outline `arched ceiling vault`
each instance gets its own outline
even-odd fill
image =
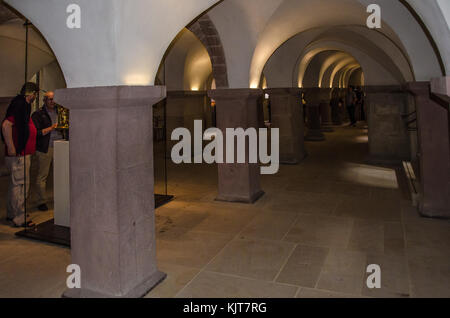
[[[330,30],[325,30],[320,35],[316,36],[300,55],[298,82],[301,87],[304,73],[309,63],[315,55],[326,50],[338,50],[350,53],[354,56],[363,54],[371,59],[371,64],[377,64],[390,74],[390,77],[394,78],[396,83],[401,83],[414,80],[411,68],[407,60],[395,46],[386,47],[380,48],[369,41],[360,34],[346,27]],[[299,34],[287,42],[295,41],[295,37],[304,37],[308,34]],[[393,60],[395,57],[395,63]]]
[[[207,50],[197,37],[189,30],[185,28],[180,33],[169,49],[164,59],[164,62],[158,73],[158,78],[163,82],[169,91],[183,90],[202,90],[206,89],[206,83],[212,72],[212,66],[210,57]]]
[[[319,74],[319,84],[318,82],[319,87],[328,87],[329,83],[324,82],[324,78],[325,74],[329,68],[337,62],[348,56],[346,53],[338,51],[334,51],[335,53],[329,56],[324,62],[321,67]]]
[[[392,85],[415,80],[412,69],[406,57],[398,47],[384,36],[376,32],[368,31],[358,26],[344,26],[336,28],[318,28],[309,30],[299,34],[290,39],[274,52],[267,63],[264,70],[270,86],[283,87],[294,85],[295,86],[302,82],[302,77],[313,57],[323,51],[332,50],[346,52],[355,57],[366,71],[371,85],[384,85],[383,80],[386,79],[386,85]]]
[[[208,13],[215,25],[224,47],[228,75],[231,88],[247,87],[259,82],[264,67],[271,56],[286,41],[297,34],[316,28],[332,28],[344,25],[358,25],[364,29],[367,15],[366,8],[373,0],[225,0],[221,2],[217,0],[168,0],[162,1],[130,0],[77,0],[78,4],[83,8],[83,28],[75,31],[64,27],[66,19],[65,10],[71,0],[4,0],[29,19],[41,31],[59,60],[70,87],[114,85],[151,85],[166,49],[179,31],[206,10],[212,8]],[[447,70],[450,64],[450,34],[441,5],[435,1],[411,0],[377,0],[382,9],[383,27],[378,31],[370,31],[370,35],[380,33],[397,46],[410,63],[414,80],[425,80],[442,75],[439,61],[427,36],[418,22],[402,2],[408,2],[423,20],[437,44]]]
[[[351,57],[342,61],[335,66],[331,74],[330,79],[330,86],[334,86],[333,85],[335,82],[336,75],[342,70],[343,71],[350,65],[357,65],[360,67],[361,67],[359,63],[352,57]],[[338,76],[339,80],[339,85],[341,82],[341,80]]]
[[[346,53],[344,53],[343,57],[338,59],[327,68],[323,76],[322,81],[322,87],[333,87],[333,82],[335,74],[336,74],[338,65],[344,60],[350,57],[351,57],[351,56]],[[352,57],[352,61],[354,61],[354,58]]]
[[[348,80],[353,71],[362,67],[358,64],[350,64],[344,68],[342,74],[341,72],[340,80],[340,84],[342,88],[346,88],[347,86]]]
[[[263,62],[269,58],[272,52],[268,50],[270,42],[275,50],[281,44],[280,30],[285,26],[290,28],[285,33],[294,36],[294,30],[303,31],[308,28],[319,27],[326,25],[335,27],[341,25],[355,24],[367,29],[365,25],[367,13],[361,12],[370,2],[364,0],[356,1],[345,0],[341,1],[317,1],[306,5],[306,1],[284,1],[264,30],[254,56],[251,69],[251,83],[253,76],[257,77]],[[395,1],[379,1],[383,11],[390,11],[389,14],[383,15],[383,28],[378,31],[386,37],[407,57],[413,67],[413,72],[416,79],[428,79],[433,76],[438,76],[440,72],[438,60],[429,42],[418,23],[414,19],[406,8]],[[304,9],[302,16],[296,23],[289,19],[295,19],[296,8]],[[391,25],[396,25],[395,32]],[[395,11],[395,19],[391,14]],[[429,54],[425,59],[424,54]],[[420,51],[420,58],[417,51]]]
[[[53,50],[62,68],[69,88],[78,87],[129,85],[153,85],[160,64],[167,49],[172,41],[181,30],[203,12],[216,4],[218,0],[168,0],[160,1],[138,0],[77,0],[76,2],[82,9],[82,24],[80,29],[70,29],[66,27],[67,14],[66,9],[73,0],[5,0],[6,3],[12,6],[26,17],[39,29]]]

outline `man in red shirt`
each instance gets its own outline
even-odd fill
[[[16,227],[33,227],[34,225],[31,221],[25,222],[25,196],[28,194],[29,188],[31,157],[36,151],[36,143],[37,131],[33,122],[30,118],[31,112],[31,105],[36,98],[39,89],[35,83],[26,83],[22,88],[20,95],[14,98],[9,106],[4,120],[2,124],[2,137],[6,147],[5,151],[6,155],[5,161],[10,173],[10,178],[8,196],[8,203],[7,207],[8,219],[12,221]]]

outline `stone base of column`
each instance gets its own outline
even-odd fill
[[[219,194],[215,200],[217,201],[228,202],[243,203],[252,204],[256,202],[263,196],[264,196],[265,192],[261,190],[260,190],[255,193],[249,193],[246,195],[238,196],[240,195],[226,194]]]
[[[319,91],[319,95],[320,101],[319,105],[321,122],[321,128],[322,132],[334,132],[334,129],[332,128],[331,113],[331,109],[330,104],[332,88],[320,88]]]
[[[127,294],[119,296],[114,296],[107,294],[105,294],[91,290],[80,288],[82,289],[68,289],[63,293],[62,298],[141,298],[145,296],[150,292],[158,285],[163,281],[164,281],[167,276],[165,273],[158,271],[145,281],[131,290],[127,292]]]
[[[81,266],[81,290],[69,290],[64,293],[64,297],[136,297],[143,296],[166,277],[157,269],[156,252],[154,200],[153,131],[152,106],[165,97],[165,87],[145,86],[135,87],[118,86],[108,87],[79,88],[56,90],[54,101],[70,109],[71,124],[70,131],[70,199],[71,247],[72,263]]]
[[[262,111],[259,102],[263,95],[263,91],[259,89],[220,89],[208,91],[208,94],[216,103],[217,128],[221,130],[224,136],[224,143],[226,146],[226,128],[242,128],[245,130],[252,127],[258,130],[259,129],[261,114],[258,113]],[[261,188],[260,181],[260,169],[259,164],[252,164],[248,163],[240,164],[218,164],[218,195],[217,200],[230,202],[253,203],[261,197],[264,193]],[[226,159],[226,150],[224,150],[224,156]]]
[[[304,144],[304,124],[303,107],[301,97],[302,90],[298,88],[271,88],[264,91],[269,94],[271,106],[272,128],[278,128],[280,132],[280,163],[294,165],[300,163],[307,155]]]
[[[308,132],[306,136],[305,137],[305,141],[317,142],[321,142],[326,140],[326,138],[323,134],[321,130],[318,131],[308,130]]]
[[[333,108],[332,111],[332,122],[334,126],[341,126],[343,125],[342,116],[340,110],[338,106],[335,107],[337,108]]]
[[[314,106],[314,105],[309,106],[308,104],[308,118],[307,133],[304,139],[306,141],[315,141],[319,142],[324,141],[326,140],[325,136],[322,131],[320,121],[320,116],[319,107],[318,105]]]

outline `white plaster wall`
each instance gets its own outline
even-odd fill
[[[42,68],[40,75],[41,75],[41,81],[40,86],[43,90],[50,91],[54,91],[57,89],[65,88],[66,86],[65,80],[63,76],[62,72],[57,62],[54,61]]]
[[[4,97],[15,96],[20,90],[25,81],[25,29],[22,21],[18,19],[5,24],[0,25],[0,97]],[[55,60],[55,58],[46,44],[36,31],[31,28],[29,29],[28,74],[29,81],[41,68]]]
[[[420,16],[429,30],[433,38],[437,45],[441,55],[447,75],[450,73],[450,28],[449,30],[450,22],[450,1],[446,0],[433,0],[429,1],[419,0],[406,0]]]
[[[377,4],[381,5],[382,11],[382,15],[383,21],[395,30],[402,44],[406,49],[414,71],[415,77],[417,81],[429,81],[431,78],[442,75],[439,65],[438,60],[427,37],[420,26],[411,14],[400,1],[384,0],[377,0]],[[427,1],[419,0],[426,8],[422,7],[421,9],[429,13],[436,4],[436,0]],[[358,0],[366,6],[375,2],[372,0]],[[438,19],[432,24],[441,24]]]
[[[183,29],[171,46],[164,61],[165,75],[160,74],[158,78],[165,78],[165,84],[168,91],[187,90],[201,90],[206,89],[206,83],[212,72],[212,67],[210,58],[206,49],[193,33],[187,29]],[[163,67],[160,72],[164,72]]]
[[[210,76],[212,72],[212,67],[211,60],[207,51],[200,41],[197,41],[196,45],[190,48],[187,55],[185,63],[184,72],[184,90],[206,90],[207,81]]]
[[[210,11],[209,15],[215,26],[221,38],[224,49],[227,66],[229,84],[230,88],[248,88],[250,79],[249,71],[255,48],[265,27],[267,22],[273,13],[284,0],[225,0]],[[253,84],[254,88],[258,86],[260,79],[261,72]]]
[[[165,69],[165,74],[163,78],[165,77],[165,84],[168,90],[184,90],[184,74],[185,64],[188,52],[188,48],[195,44],[195,36],[191,32],[184,28],[180,33],[175,41],[171,47],[164,61]]]

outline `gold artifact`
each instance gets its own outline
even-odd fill
[[[58,125],[57,129],[69,129],[69,110],[59,105],[57,105],[58,115]]]

